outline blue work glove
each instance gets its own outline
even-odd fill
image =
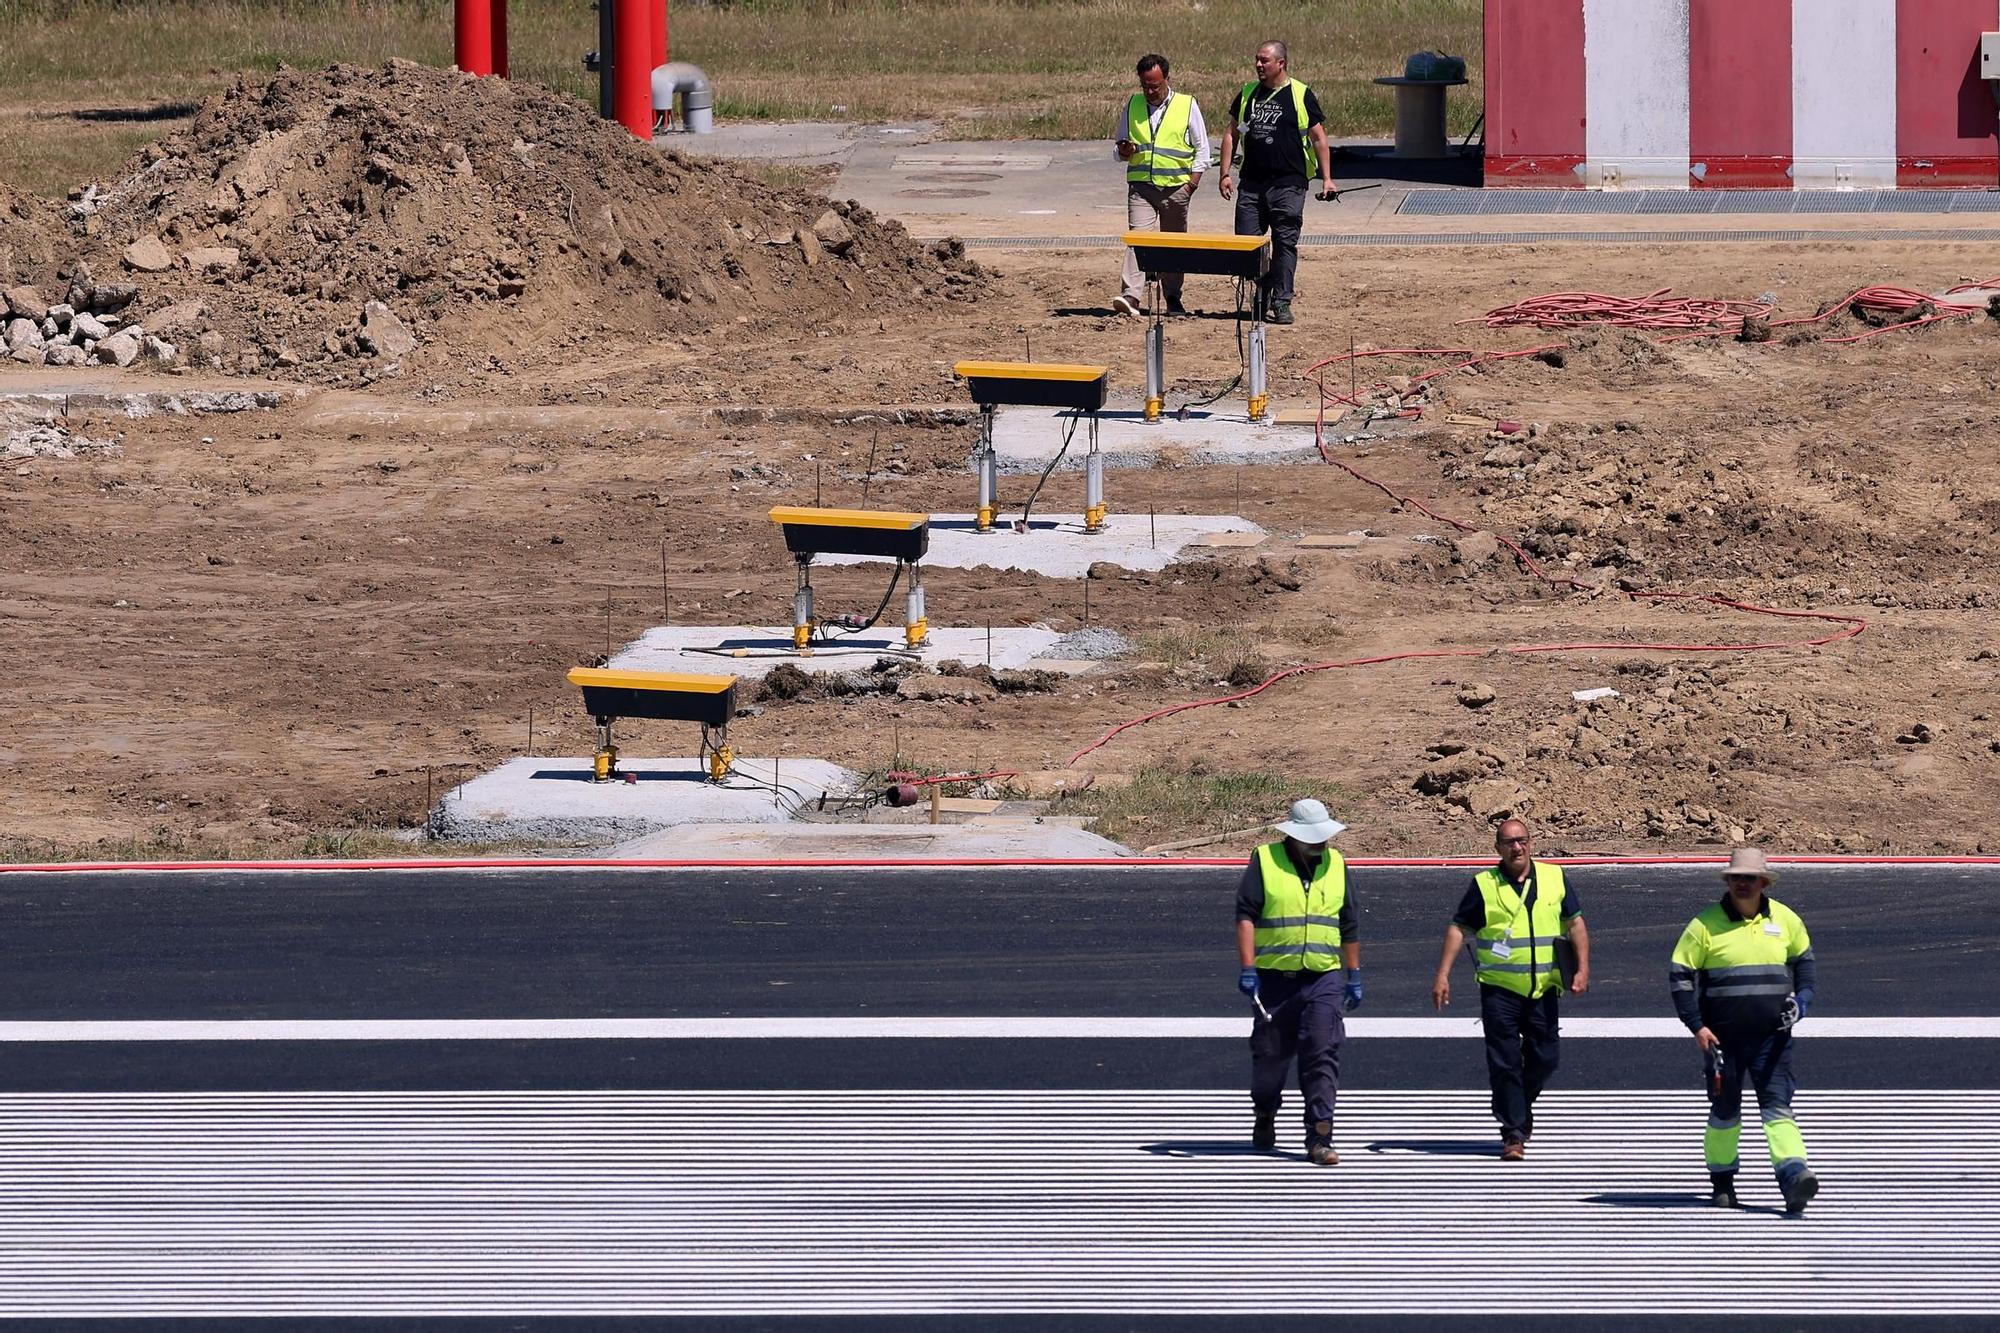
[[[1796,992],[1795,997],[1798,1012],[1797,1019],[1802,1020],[1808,1016],[1816,994],[1811,988]]]
[[[1788,995],[1781,1008],[1778,1020],[1778,1030],[1789,1031],[1803,1017],[1803,1008],[1797,995]]]
[[[1344,1011],[1351,1012],[1361,1005],[1364,995],[1362,977],[1359,969],[1354,969],[1347,972],[1344,988]]]
[[[1246,996],[1254,996],[1259,989],[1258,974],[1257,970],[1254,966],[1242,968],[1239,975],[1238,987],[1240,992]]]

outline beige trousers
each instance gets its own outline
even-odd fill
[[[1186,232],[1192,185],[1184,185],[1171,189],[1142,182],[1128,182],[1128,227],[1133,232],[1155,231]],[[1126,247],[1123,274],[1123,294],[1135,303],[1143,301],[1144,275],[1138,265],[1134,250]],[[1163,296],[1176,300],[1182,292],[1183,275],[1162,275]]]

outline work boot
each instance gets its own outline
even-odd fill
[[[1338,1165],[1339,1157],[1331,1142],[1331,1122],[1315,1122],[1312,1127],[1307,1146],[1309,1160],[1312,1164],[1325,1166]]]
[[[1140,316],[1143,312],[1140,303],[1121,293],[1111,302],[1114,313],[1129,316]]]
[[[1272,305],[1267,322],[1276,325],[1293,325],[1294,319],[1291,302],[1287,301],[1276,301]]]
[[[1709,1202],[1712,1206],[1720,1208],[1738,1208],[1738,1199],[1734,1189],[1734,1175],[1711,1175],[1712,1189]]]
[[[1260,1110],[1255,1112],[1252,1140],[1253,1147],[1260,1150],[1275,1150],[1277,1139],[1275,1125],[1275,1113]]]
[[[1165,303],[1165,313],[1170,316],[1184,316],[1189,313],[1181,298],[1177,296],[1167,297]]]
[[[1819,1183],[1815,1174],[1809,1169],[1802,1169],[1799,1173],[1780,1183],[1785,1205],[1785,1212],[1790,1215],[1801,1215],[1819,1190]]]
[[[1518,1162],[1525,1160],[1525,1145],[1523,1139],[1511,1137],[1503,1140],[1500,1156],[1501,1161]]]

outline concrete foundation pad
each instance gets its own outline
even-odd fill
[[[1139,410],[1109,410],[1099,414],[1099,444],[1107,468],[1149,468],[1164,460],[1203,465],[1320,463],[1312,426],[1249,421],[1240,402],[1191,412],[1184,421],[1172,416],[1148,424]],[[1072,415],[1063,409],[1007,407],[995,413],[994,442],[1000,471],[1007,474],[1040,473],[1061,450]],[[1056,471],[1082,470],[1088,453],[1087,423],[1079,423]]]
[[[631,859],[736,859],[959,858],[1130,857],[1129,848],[1083,829],[1023,819],[978,824],[894,825],[801,823],[750,825],[711,824],[646,835],[615,847],[610,854]]]
[[[795,809],[827,793],[844,794],[853,791],[859,775],[837,765],[813,759],[737,759],[733,776],[722,785],[709,784],[705,766],[699,759],[620,757],[619,769],[636,781],[592,782],[592,760],[587,757],[530,757],[515,759],[454,789],[432,810],[428,826],[433,838],[465,841],[612,841],[685,824],[727,823],[743,825],[787,822]]]
[[[970,569],[981,566],[1031,572],[1057,578],[1081,578],[1092,563],[1104,560],[1130,570],[1159,570],[1174,562],[1183,548],[1220,533],[1262,540],[1263,529],[1237,516],[1112,513],[1099,533],[1086,532],[1081,514],[1054,514],[1030,517],[1027,532],[1018,532],[1004,511],[991,532],[978,533],[973,515],[933,515],[929,548],[923,562],[926,568]],[[860,557],[821,556],[815,564],[864,564]]]
[[[608,665],[616,669],[736,675],[745,679],[758,679],[783,662],[810,673],[865,671],[880,657],[906,655],[901,628],[875,629],[815,647],[811,655],[802,656],[793,651],[790,627],[665,626],[652,628],[612,657]],[[909,659],[921,665],[953,660],[1003,669],[1044,666],[1035,659],[1063,638],[1053,630],[995,626],[988,651],[988,632],[983,628],[930,628],[926,647]]]
[[[0,373],[0,422],[19,423],[103,415],[137,419],[157,415],[199,415],[273,409],[308,396],[312,392],[304,386],[232,379],[217,376],[164,378],[151,372],[126,372],[100,366],[85,370],[12,367]]]

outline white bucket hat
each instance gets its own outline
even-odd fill
[[[1271,826],[1275,832],[1308,844],[1324,844],[1344,830],[1346,826],[1331,817],[1325,805],[1318,800],[1307,798],[1295,802],[1290,808],[1288,819]]]
[[[1746,846],[1733,848],[1728,866],[1722,873],[1725,879],[1737,876],[1757,876],[1769,881],[1775,881],[1776,876],[1769,866],[1766,855],[1761,849]]]

